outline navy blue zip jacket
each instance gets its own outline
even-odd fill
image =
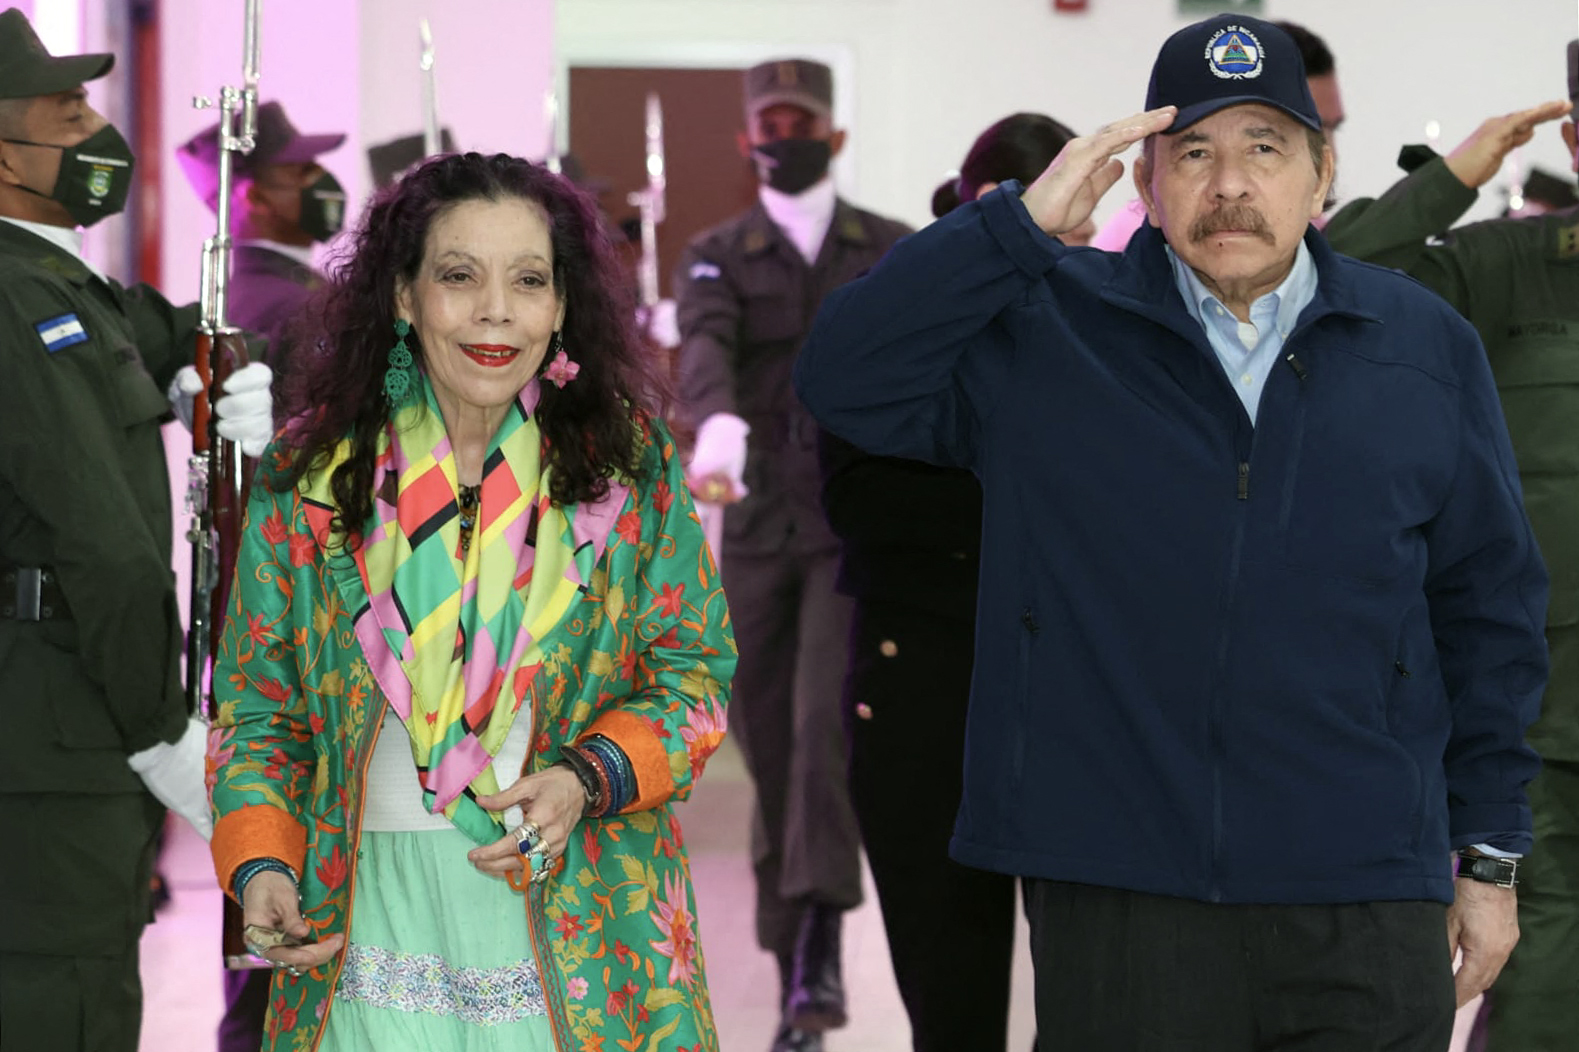
[[[1489,369],[1475,331],[1442,301],[1407,276],[1336,255],[1316,231],[1307,235],[1320,283],[1265,387],[1254,428],[1175,284],[1160,232],[1146,227],[1121,255],[1064,246],[1035,227],[1011,183],[898,244],[870,274],[827,297],[796,366],[797,392],[823,426],[867,451],[973,468],[985,492],[976,660],[954,858],[978,868],[1221,902],[1318,903],[1453,898],[1449,848],[1483,842],[1519,852],[1532,846],[1525,788],[1540,763],[1523,741],[1546,678],[1546,575],[1525,515],[1512,453]]]

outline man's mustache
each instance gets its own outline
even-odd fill
[[[1246,205],[1226,206],[1199,218],[1192,224],[1189,233],[1191,242],[1200,242],[1221,231],[1229,230],[1248,233],[1270,243],[1273,239],[1265,219],[1256,209]]]

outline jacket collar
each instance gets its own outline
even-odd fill
[[[1123,309],[1148,317],[1182,334],[1194,337],[1200,330],[1179,293],[1161,231],[1147,223],[1131,238],[1122,258],[1101,291],[1102,299]],[[1318,280],[1314,298],[1300,315],[1301,328],[1331,313],[1378,324],[1383,320],[1362,304],[1353,285],[1351,273],[1321,233],[1309,227],[1304,240],[1316,266]]]
[[[742,227],[742,251],[750,257],[767,251],[775,244],[782,244],[785,250],[800,258],[798,252],[771,218],[759,200],[747,214]],[[836,239],[847,244],[862,246],[872,244],[873,238],[862,219],[860,211],[840,197],[836,199],[832,220],[824,242],[824,251],[830,240]]]
[[[80,258],[63,247],[12,222],[0,222],[0,252],[30,260],[38,266],[79,286],[85,286],[97,276]]]

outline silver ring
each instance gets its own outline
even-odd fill
[[[517,851],[524,856],[543,848],[541,833],[537,825],[531,822],[526,822],[512,831],[517,840]]]

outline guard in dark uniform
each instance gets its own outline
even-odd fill
[[[816,425],[792,392],[791,365],[824,295],[870,268],[909,228],[838,199],[828,168],[846,135],[832,126],[832,73],[824,64],[796,59],[759,64],[745,73],[746,131],[740,138],[741,152],[755,163],[761,184],[756,207],[698,236],[683,253],[676,276],[680,391],[699,433],[690,471],[693,490],[704,500],[729,504],[724,521],[721,563],[740,655],[731,721],[755,783],[757,798],[753,837],[759,943],[777,956],[784,985],[784,1019],[772,1047],[778,1052],[822,1049],[821,1031],[845,1023],[846,1010],[839,959],[841,914],[860,903],[859,834],[848,795],[845,742],[839,707],[850,623],[850,601],[835,591],[839,544],[821,512]]]
[[[343,226],[347,201],[342,185],[317,159],[343,145],[347,136],[337,133],[304,135],[295,128],[279,102],[265,102],[258,107],[256,143],[251,153],[235,157],[231,216],[232,272],[228,298],[229,321],[242,328],[269,337],[268,361],[278,378],[287,377],[292,344],[291,331],[312,293],[324,283],[323,277],[312,265],[312,245],[330,240]],[[217,209],[218,173],[218,124],[196,135],[179,149],[178,158],[191,184],[212,211]]]
[[[1558,103],[1487,121],[1446,159],[1422,147],[1407,147],[1400,160],[1414,170],[1377,200],[1356,200],[1334,216],[1325,233],[1338,251],[1406,271],[1442,295],[1474,325],[1485,345],[1520,469],[1525,505],[1552,580],[1546,628],[1551,667],[1540,718],[1527,735],[1544,764],[1529,790],[1534,817],[1535,848],[1519,867],[1519,942],[1488,997],[1483,1047],[1494,1052],[1559,1052],[1579,1045],[1579,868],[1579,206],[1519,219],[1496,219],[1452,230],[1435,241],[1476,201],[1478,189],[1496,177],[1509,150],[1530,138],[1535,125],[1564,115]],[[1569,44],[1572,114],[1579,118],[1579,40]],[[1579,146],[1572,119],[1563,125],[1564,140],[1579,172]]]
[[[0,868],[0,1047],[9,1052],[136,1052],[141,1014],[138,941],[148,920],[155,839],[169,805],[204,831],[211,823],[203,780],[204,726],[188,714],[180,676],[182,634],[171,569],[171,508],[160,425],[171,413],[164,391],[191,356],[196,308],[175,308],[145,285],[126,289],[82,259],[80,228],[119,212],[130,190],[133,156],[123,137],[88,104],[82,84],[106,75],[114,61],[108,53],[52,58],[19,10],[0,12],[0,377],[0,696],[5,701],[0,749],[0,838],[7,856]],[[265,380],[262,402],[243,415],[223,398],[215,408],[251,453],[268,440],[270,412]]]

